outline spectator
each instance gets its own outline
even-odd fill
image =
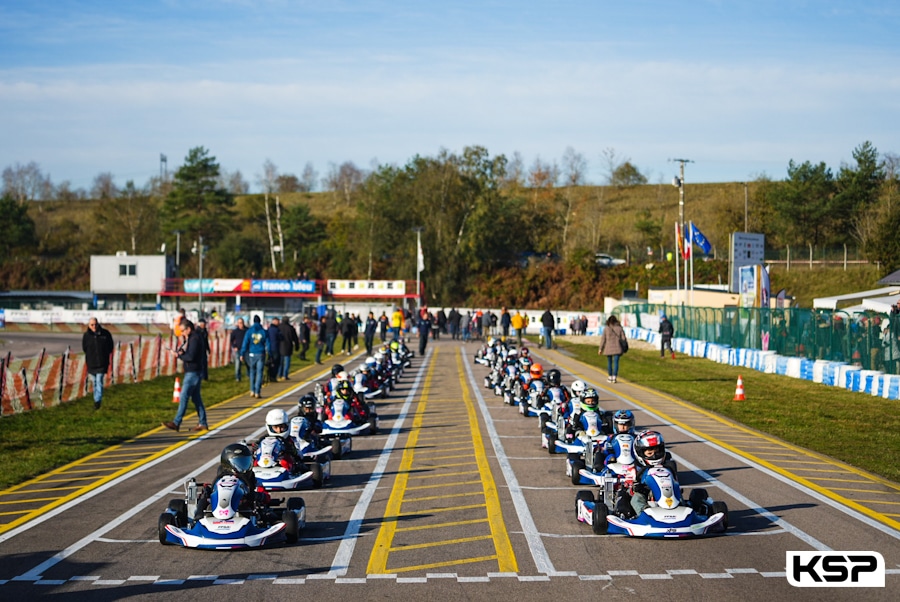
[[[342,338],[342,353],[349,356],[352,349],[352,338],[353,324],[355,320],[350,313],[346,313],[341,321],[340,325]]]
[[[241,367],[243,363],[240,351],[247,331],[247,328],[243,318],[238,318],[235,329],[230,332],[230,345],[235,368],[235,381],[240,383],[241,379],[242,368]]]
[[[542,325],[541,332],[546,349],[552,349],[553,347],[552,337],[555,326],[555,320],[548,307],[541,317],[541,323]]]
[[[208,372],[209,356],[211,353],[211,347],[209,341],[209,332],[207,328],[207,323],[205,319],[199,318],[195,325],[195,330],[200,336],[203,342],[204,348],[204,353],[202,356],[202,361],[201,378],[206,381],[209,381]]]
[[[326,346],[325,324],[328,316],[323,316],[319,321],[317,331],[317,335],[315,359],[315,363],[319,365],[323,363],[321,360],[322,354]]]
[[[273,316],[267,329],[267,334],[269,341],[269,355],[266,363],[270,368],[270,379],[276,381],[280,369],[281,357],[280,351],[283,338],[281,331],[279,318]]]
[[[328,356],[332,356],[334,353],[334,345],[339,329],[339,325],[333,310],[327,313],[324,319],[324,348],[325,352]]]
[[[269,351],[269,340],[266,330],[262,327],[260,316],[256,314],[253,318],[253,324],[246,333],[241,349],[241,355],[248,367],[248,377],[251,389],[251,397],[260,398],[266,355]]]
[[[518,310],[517,310],[516,314],[511,317],[510,322],[512,332],[517,338],[518,345],[521,347],[522,343],[522,337],[524,329],[525,322],[524,318]]]
[[[307,361],[306,354],[309,349],[312,331],[312,322],[309,315],[305,315],[299,327],[299,340],[300,344],[299,359],[303,361]]]
[[[279,372],[279,376],[285,380],[289,380],[290,368],[293,353],[299,349],[299,338],[294,327],[290,322],[289,317],[285,315],[282,320],[279,329],[282,337],[279,343],[279,353],[280,357]]]
[[[101,326],[96,318],[92,316],[89,320],[87,331],[83,334],[82,347],[85,356],[85,360],[93,387],[94,409],[97,410],[101,407],[105,378],[110,366],[111,358],[114,348],[114,342],[110,332]]]
[[[207,418],[201,395],[202,371],[205,364],[206,351],[203,336],[190,321],[185,320],[182,324],[187,341],[176,352],[184,367],[184,376],[179,404],[174,420],[170,422],[162,422],[163,427],[179,432],[187,407],[188,398],[192,401],[198,413],[198,425],[191,430],[196,431],[208,431]]]
[[[386,342],[387,337],[387,333],[390,323],[390,321],[386,314],[383,310],[381,315],[378,319],[379,332],[379,336],[382,343]]]
[[[500,324],[501,332],[501,340],[506,341],[510,333],[511,323],[511,317],[505,305],[501,310]]]
[[[462,336],[462,340],[467,343],[470,339],[470,331],[472,319],[472,315],[471,312],[467,311],[465,316],[461,316],[460,325],[460,332]]]
[[[626,336],[623,328],[615,315],[610,315],[606,322],[606,327],[601,336],[600,344],[598,354],[607,356],[608,370],[608,382],[616,383],[620,357],[624,353],[623,346],[623,341],[626,341]]]
[[[396,307],[392,314],[391,320],[392,338],[395,340],[399,339],[401,330],[403,323],[404,317],[403,313],[399,307]]]
[[[672,346],[672,342],[674,335],[674,327],[665,314],[663,314],[660,319],[659,332],[661,339],[661,357],[665,357],[667,348],[671,354],[673,360],[675,356]]]
[[[417,319],[416,326],[418,331],[419,343],[419,356],[424,356],[425,354],[433,317],[430,312],[423,315],[421,313]]]
[[[182,324],[187,320],[184,308],[179,308],[178,312],[174,318],[172,328],[173,334],[176,338],[176,346],[181,343],[181,339],[183,335],[183,329]]]
[[[461,316],[459,312],[454,308],[452,308],[449,313],[448,318],[448,326],[452,341],[453,340],[457,340],[459,337],[459,325]]]
[[[370,311],[366,320],[364,328],[364,340],[367,356],[371,356],[373,352],[374,339],[376,331],[378,327],[378,321],[374,318],[374,313]]]
[[[442,308],[436,313],[437,327],[435,339],[436,341],[439,337],[438,335],[447,333],[447,316]]]

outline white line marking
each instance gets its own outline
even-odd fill
[[[499,439],[494,420],[491,416],[466,357],[464,350],[460,347],[460,353],[473,391],[484,420],[489,439],[493,446],[496,458],[501,468],[512,498],[513,503],[538,572],[546,574],[552,574],[556,572],[537,530],[534,520],[528,508],[523,492],[513,471],[509,460]]]
[[[411,388],[408,394],[391,431],[379,456],[378,461],[360,498],[353,510],[344,533],[343,539],[332,562],[331,567],[327,575],[333,578],[345,576],[349,568],[349,564],[354,551],[359,532],[368,507],[375,494],[386,467],[391,454],[394,450],[402,426],[409,411],[413,399],[420,385],[433,351],[433,347],[427,351]]]

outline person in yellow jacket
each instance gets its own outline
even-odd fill
[[[391,326],[393,335],[393,339],[396,340],[400,338],[400,333],[402,326],[403,328],[404,317],[403,313],[399,307],[395,307],[391,319]]]
[[[511,318],[511,326],[513,330],[513,334],[517,337],[518,345],[521,346],[522,342],[522,336],[525,324],[525,319],[518,310]]]

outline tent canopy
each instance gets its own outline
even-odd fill
[[[879,301],[876,305],[880,308],[874,311],[883,311],[886,313],[890,311],[890,306],[893,302],[888,304],[884,310],[880,309],[883,299],[895,299],[900,297],[900,286],[890,286],[886,287],[854,293],[814,299],[814,309],[827,309],[836,310],[839,303],[843,302],[860,301],[865,306],[868,300]]]

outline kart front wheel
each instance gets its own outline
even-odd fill
[[[548,454],[553,455],[557,454],[556,447],[556,439],[555,434],[548,430],[546,431],[544,436],[547,438],[548,446]]]
[[[171,545],[167,540],[167,533],[166,526],[171,525],[176,526],[175,522],[176,520],[175,516],[168,512],[163,512],[158,519],[158,534],[159,542],[163,545]]]
[[[605,504],[601,502],[595,502],[592,517],[592,530],[595,535],[604,535],[608,533],[608,523],[607,518],[608,514],[608,510]]]
[[[573,485],[580,485],[581,476],[578,472],[586,467],[585,462],[579,459],[577,459],[572,462],[572,468],[571,481]]]
[[[342,455],[342,447],[341,443],[339,439],[333,439],[331,443],[331,451],[332,455],[335,460],[340,460]]]
[[[299,535],[299,528],[298,519],[295,513],[292,510],[288,509],[282,512],[282,521],[286,524],[285,531],[286,542],[289,544],[294,544],[298,541]]]
[[[310,466],[310,469],[313,473],[312,480],[312,484],[314,489],[318,489],[323,486],[324,480],[322,465],[317,462]]]
[[[712,513],[715,514],[720,512],[724,514],[724,517],[721,523],[722,528],[722,532],[726,531],[729,526],[729,521],[727,504],[722,501],[714,501],[712,507]]]

